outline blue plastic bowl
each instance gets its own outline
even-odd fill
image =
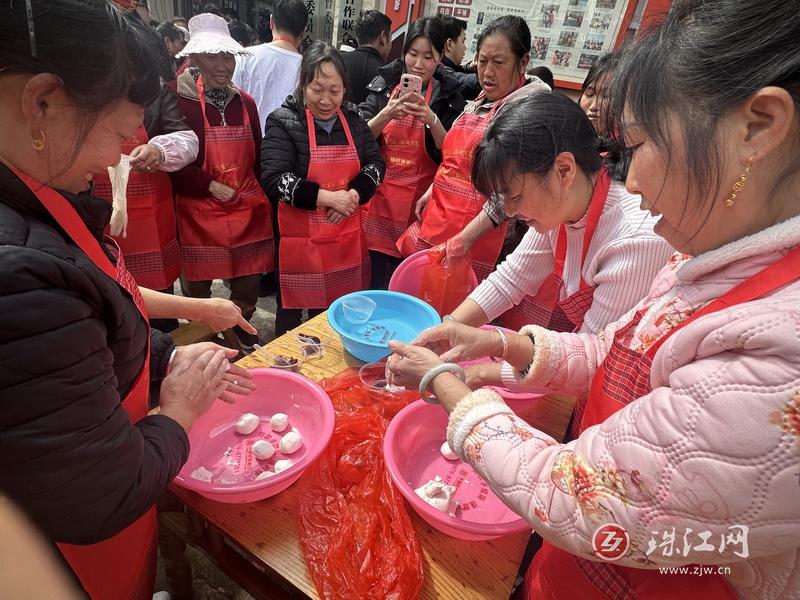
[[[365,290],[340,297],[330,305],[327,315],[330,326],[340,337],[345,350],[355,357],[365,362],[373,362],[383,359],[391,353],[387,345],[388,341],[394,339],[410,343],[422,330],[441,323],[441,318],[435,309],[420,299],[403,293],[379,290]],[[362,295],[372,299],[378,305],[368,322],[359,324],[349,322],[345,317],[342,304],[348,297],[355,295]]]

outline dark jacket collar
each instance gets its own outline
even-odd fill
[[[38,199],[16,175],[0,162],[0,203],[5,204],[23,216],[28,216],[47,223],[56,224],[54,220]],[[112,210],[111,204],[99,198],[93,196],[90,191],[74,194],[58,190],[60,194],[70,203],[95,237],[100,237],[103,231],[109,222]]]
[[[383,62],[383,58],[380,54],[377,49],[371,46],[360,46],[353,52],[358,52],[365,53],[373,55],[378,58]]]
[[[457,64],[448,57],[443,55],[442,59],[441,64],[455,71],[460,72],[466,72],[462,66]]]
[[[402,64],[400,59],[397,59],[378,69],[378,74],[368,86],[368,89],[379,93],[387,89],[393,89],[399,83],[402,72]],[[459,91],[461,87],[460,82],[450,73],[440,65],[434,73],[434,78],[439,82],[440,86],[439,97],[445,99],[450,97]]]

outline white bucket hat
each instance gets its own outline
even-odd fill
[[[250,54],[250,52],[233,39],[230,35],[227,22],[224,18],[210,13],[204,13],[192,17],[188,23],[190,38],[187,44],[177,57],[187,56],[193,54],[216,54],[220,53],[239,54]]]

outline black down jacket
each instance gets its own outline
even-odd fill
[[[0,164],[0,490],[18,503],[52,541],[92,544],[117,534],[153,505],[188,457],[188,438],[176,421],[164,416],[149,416],[132,426],[121,403],[143,365],[148,333],[129,296],[72,243],[35,197],[8,168]],[[110,204],[86,194],[64,194],[98,240],[110,217]],[[151,379],[163,379],[173,347],[170,337],[154,329],[151,333]]]
[[[266,121],[261,153],[261,183],[266,193],[276,207],[278,201],[284,201],[297,208],[312,210],[316,208],[316,201],[319,185],[306,179],[310,160],[309,141],[305,109],[290,95],[281,107],[272,112]],[[361,165],[361,170],[348,186],[358,192],[361,205],[369,201],[382,181],[385,171],[385,163],[372,133],[367,124],[361,117],[355,105],[347,102],[342,105],[341,110],[347,121]],[[315,122],[315,134],[318,146],[330,146],[347,145],[347,139],[341,122],[337,119],[330,134],[319,124]]]
[[[437,83],[432,92],[430,104],[431,109],[439,118],[445,130],[449,131],[453,123],[466,106],[466,101],[459,91],[461,86],[457,79],[447,72],[440,66],[434,74],[434,79]],[[366,100],[359,105],[359,110],[364,118],[368,121],[380,112],[387,104],[392,92],[400,80],[402,73],[402,60],[398,59],[381,68],[378,75],[368,86],[369,93]],[[431,159],[438,164],[442,159],[441,151],[437,148],[430,130],[425,128],[426,150]]]

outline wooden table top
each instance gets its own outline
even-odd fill
[[[247,504],[223,504],[212,501],[182,488],[171,486],[174,494],[216,527],[249,555],[249,559],[259,568],[312,598],[319,598],[305,564],[299,540],[297,522],[297,507],[299,503],[299,486],[294,485],[275,496],[259,502]],[[450,537],[430,527],[409,509],[422,548],[425,577],[422,598],[455,600],[480,599],[508,599],[529,535],[526,531],[485,542],[467,542]],[[303,363],[301,373],[316,381],[335,375],[347,367],[363,365],[344,351],[337,335],[331,330],[325,312],[294,330],[319,336],[325,345],[324,356]],[[559,440],[563,438],[574,404],[571,398],[558,395],[540,397],[522,416],[538,428]],[[297,352],[297,345],[290,333],[267,344],[264,348],[273,353],[291,355]],[[239,361],[240,365],[250,368],[268,366],[257,351]]]

